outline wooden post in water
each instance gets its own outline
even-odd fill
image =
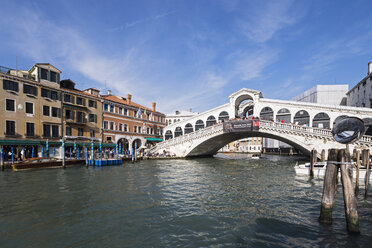
[[[356,162],[356,190],[360,189],[359,188],[359,171],[360,167],[359,169],[360,165],[360,150],[356,150],[356,156],[355,154]]]
[[[366,166],[365,183],[365,195],[366,197],[368,193],[369,177],[369,161],[370,153],[369,149],[365,149],[364,151],[363,149],[363,165]]]
[[[314,148],[311,152],[311,165],[310,176],[312,176],[313,178],[314,174],[314,165],[316,162],[316,156],[317,154],[315,149]]]
[[[321,210],[319,220],[319,222],[324,223],[328,223],[328,224],[332,223],[332,213],[334,201],[334,197],[336,193],[337,184],[336,183],[337,174],[338,168],[336,164],[331,162],[333,162],[337,161],[337,150],[335,149],[331,149],[329,150],[328,151],[328,163],[326,169],[326,171],[324,180],[322,200],[321,205]]]
[[[338,157],[337,161],[341,163],[340,167],[341,171],[342,184],[343,188],[343,192],[345,211],[345,216],[347,224],[347,229],[349,233],[360,233],[359,224],[358,214],[357,209],[355,196],[353,188],[353,179],[352,181],[353,173],[353,166],[351,162],[349,151],[346,149],[341,149],[338,153]]]
[[[325,162],[326,160],[325,153],[325,149],[322,149],[321,154],[321,162]]]
[[[65,141],[63,138],[61,144],[62,148],[62,152],[61,150],[62,156],[62,166],[65,170],[66,166],[65,163]]]

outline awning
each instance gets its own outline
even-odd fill
[[[40,145],[41,143],[41,141],[29,140],[0,140],[0,145]]]
[[[151,141],[156,141],[159,142],[164,140],[161,138],[150,138],[149,137],[145,138],[146,140]]]

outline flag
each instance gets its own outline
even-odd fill
[[[141,118],[142,112],[141,113],[141,108],[139,108],[138,113],[138,118]]]

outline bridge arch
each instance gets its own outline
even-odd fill
[[[266,120],[273,121],[274,119],[274,112],[272,108],[268,107],[264,107],[260,112],[260,118],[264,120]]]
[[[173,139],[173,134],[171,130],[167,130],[165,133],[165,140],[172,139]]]
[[[204,127],[204,122],[203,121],[199,119],[199,120],[196,121],[195,127],[195,131],[200,130],[198,129],[203,129]]]
[[[309,113],[305,110],[300,110],[295,114],[293,122],[296,124],[301,125],[306,125],[310,126],[310,117]]]
[[[229,116],[228,112],[224,111],[220,112],[220,113],[218,118],[219,122],[223,122],[229,120]]]
[[[291,113],[287,108],[283,108],[279,110],[276,115],[276,121],[278,122],[291,123]]]
[[[174,134],[174,136],[175,138],[179,136],[182,136],[183,135],[182,128],[178,126],[179,127],[176,127]]]
[[[216,125],[216,118],[212,115],[208,117],[206,123],[206,127],[213,126],[215,123]]]
[[[313,127],[322,128],[330,128],[330,118],[328,114],[323,112],[316,114],[313,119]]]
[[[193,132],[193,128],[192,124],[188,123],[185,125],[184,132],[184,134],[187,134]]]

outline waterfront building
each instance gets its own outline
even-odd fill
[[[338,85],[317,85],[310,89],[306,91],[291,99],[292,101],[316,103],[328,105],[347,105],[347,98],[346,94],[349,88],[348,84],[340,84]]]
[[[250,137],[248,138],[240,139],[240,140],[232,142],[220,149],[220,152],[226,152],[241,153],[258,154],[262,152],[262,142],[263,138],[259,137]]]
[[[54,141],[59,141],[61,137],[61,106],[59,84],[59,80],[61,72],[59,69],[47,63],[37,63],[28,71],[15,70],[3,67],[0,68],[0,81],[1,85],[0,96],[0,100],[4,105],[0,110],[0,114],[4,118],[0,126],[0,142],[6,159],[10,159],[8,155],[12,150],[16,157],[19,157],[22,150],[25,157],[38,156],[43,156],[46,152],[46,144],[48,140],[48,152],[58,156],[59,152]]]
[[[199,113],[194,112],[193,113],[191,108],[189,111],[181,111],[177,110],[174,112],[166,115],[166,125],[170,125],[183,120],[191,117],[198,114]]]
[[[99,96],[99,90],[92,88],[82,91],[75,88],[75,82],[69,79],[60,81],[60,84],[62,107],[63,128],[62,133],[66,141],[68,146],[73,142],[75,142],[75,147],[79,148],[79,152],[83,153],[84,146],[90,147],[90,142],[100,142],[102,137],[102,104],[101,99]]]
[[[127,94],[126,98],[124,97],[112,95],[110,89],[106,95],[102,95],[103,103],[103,140],[107,142],[120,144],[122,150],[128,152],[135,148],[141,148],[148,147],[158,142],[162,141],[163,131],[165,125],[165,114],[156,111],[156,102],[152,102],[152,109],[138,104],[132,101],[132,94]]]

